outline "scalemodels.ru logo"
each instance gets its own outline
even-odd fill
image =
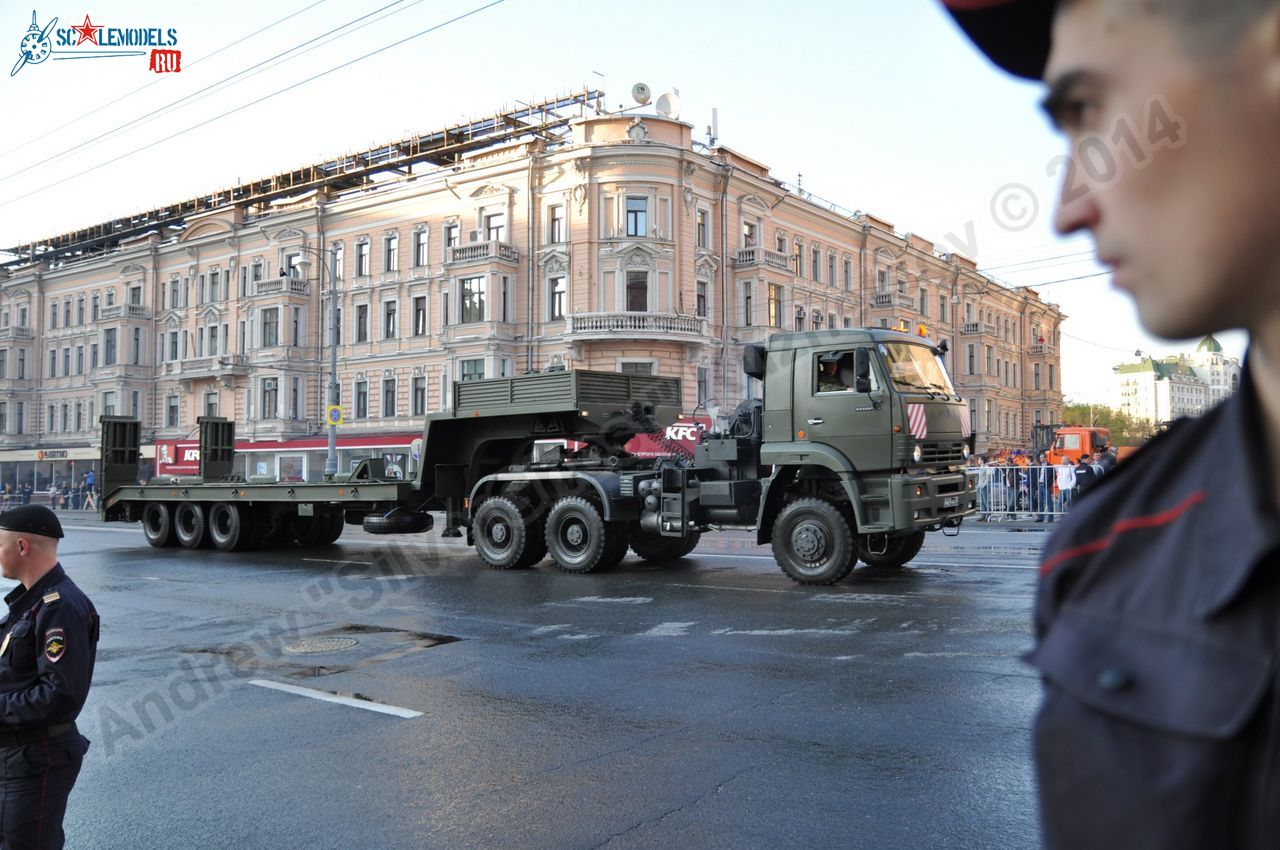
[[[38,21],[37,11],[33,11],[31,24],[18,46],[19,56],[10,73],[11,78],[28,65],[39,65],[47,60],[98,59],[149,56],[149,70],[159,73],[179,72],[181,68],[181,52],[175,48],[178,42],[176,29],[107,26],[94,23],[88,13],[80,25],[56,29],[58,18],[54,16],[42,26]]]

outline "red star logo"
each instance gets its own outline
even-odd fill
[[[86,14],[83,24],[79,26],[73,26],[72,30],[77,33],[79,37],[76,43],[77,46],[87,41],[95,45],[99,45],[97,38],[97,34],[102,28],[101,26],[93,25],[88,14]]]

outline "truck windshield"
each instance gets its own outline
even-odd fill
[[[924,345],[897,343],[887,343],[879,346],[891,380],[895,386],[901,389],[941,393],[945,395],[955,394],[948,376],[931,348]]]

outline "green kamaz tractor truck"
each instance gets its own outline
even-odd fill
[[[140,521],[150,544],[239,550],[272,543],[330,543],[352,522],[378,534],[418,534],[433,527],[431,512],[444,512],[444,536],[465,536],[483,562],[496,569],[527,568],[548,557],[562,570],[582,573],[609,568],[631,551],[647,560],[669,560],[688,554],[706,531],[752,529],[788,576],[801,584],[829,585],[847,576],[859,560],[875,566],[902,566],[918,553],[927,531],[954,529],[976,508],[974,491],[962,468],[970,450],[967,406],[951,386],[938,349],[921,337],[880,329],[844,329],[773,336],[744,350],[744,371],[763,385],[763,399],[749,399],[703,432],[691,457],[657,458],[631,455],[626,444],[639,435],[656,433],[679,417],[682,394],[679,379],[571,370],[454,384],[452,409],[426,417],[417,475],[410,481],[389,478],[376,457],[363,462],[349,475],[312,484],[249,480],[233,475],[234,425],[222,419],[201,418],[201,475],[135,484],[140,432],[137,420],[103,416],[103,515],[107,521]]]

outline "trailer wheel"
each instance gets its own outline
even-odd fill
[[[700,532],[694,532],[684,537],[666,537],[640,531],[632,524],[630,547],[635,554],[646,561],[666,561],[678,559],[686,555],[694,549],[700,540]]]
[[[846,577],[856,562],[858,554],[849,524],[839,509],[825,500],[814,498],[801,498],[784,505],[774,522],[772,547],[775,559],[785,574],[801,585],[830,585]]]
[[[318,529],[316,543],[320,545],[330,545],[337,541],[344,530],[345,520],[343,511],[339,509],[333,509],[323,514],[317,518]]]
[[[549,555],[562,571],[574,573],[588,573],[600,567],[608,550],[607,529],[598,509],[589,501],[580,497],[572,496],[562,498],[555,503],[548,514],[546,522],[546,543]]]
[[[217,549],[224,551],[241,551],[250,548],[254,539],[253,516],[248,507],[236,504],[222,502],[211,505],[207,514],[208,533],[210,540]]]
[[[173,513],[173,523],[178,543],[184,548],[195,549],[204,546],[208,541],[208,528],[206,512],[202,504],[188,502],[183,502],[178,504]]]
[[[859,557],[869,566],[881,568],[895,568],[903,566],[909,562],[919,553],[925,539],[925,531],[921,529],[888,539],[885,551],[881,554],[876,554],[866,551],[866,547],[862,545]]]
[[[499,496],[487,499],[477,507],[472,522],[472,533],[477,554],[492,569],[505,570],[526,568],[540,561],[546,554],[545,542],[537,538],[542,526],[537,522],[530,522],[515,502],[508,498]]]
[[[149,502],[144,505],[141,520],[145,538],[150,545],[157,548],[170,547],[176,544],[176,539],[170,506],[162,502]]]

